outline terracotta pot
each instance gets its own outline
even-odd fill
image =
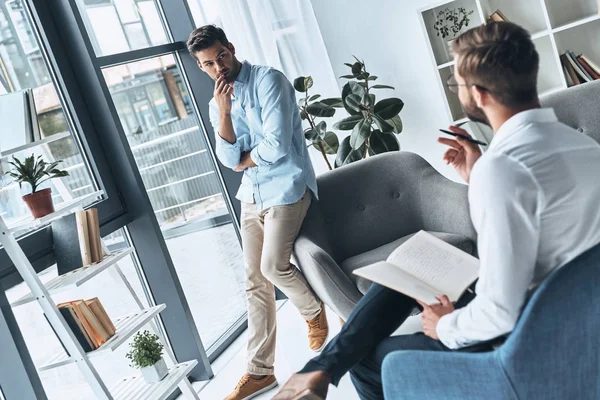
[[[51,189],[47,188],[28,195],[23,196],[23,199],[27,205],[31,212],[34,218],[40,218],[54,212],[55,210],[51,194]]]

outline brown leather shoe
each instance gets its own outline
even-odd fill
[[[325,345],[329,332],[328,325],[325,308],[324,304],[322,303],[321,311],[318,316],[307,322],[308,327],[308,331],[309,347],[314,351],[321,351]]]
[[[277,381],[274,375],[268,375],[261,379],[254,379],[249,374],[245,374],[240,380],[232,393],[225,398],[225,400],[248,400],[270,390],[278,385]]]

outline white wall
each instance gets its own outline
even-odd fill
[[[454,169],[444,164],[441,159],[446,148],[436,142],[439,128],[446,128],[450,122],[446,112],[443,98],[437,79],[437,71],[430,56],[427,39],[422,29],[418,10],[440,1],[437,0],[311,0],[336,76],[340,76],[348,73],[348,68],[343,63],[353,61],[353,54],[364,61],[370,73],[379,77],[377,82],[394,86],[396,91],[380,90],[378,95],[388,97],[399,97],[406,104],[400,115],[403,121],[404,129],[399,138],[403,150],[412,151],[422,156],[440,172],[451,179],[461,181]],[[342,79],[338,81],[341,88],[346,81]]]

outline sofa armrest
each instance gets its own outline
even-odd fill
[[[303,273],[311,287],[318,297],[340,317],[346,320],[353,308],[362,296],[356,287],[328,252],[315,243],[306,236],[300,235],[297,239],[294,246],[294,257],[298,267]]]
[[[382,368],[382,376],[385,399],[421,400],[452,399],[471,400],[486,399],[517,399],[516,395],[504,373],[496,352],[480,353],[422,351],[396,351],[385,357]]]

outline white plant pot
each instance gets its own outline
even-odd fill
[[[147,367],[141,368],[141,372],[144,379],[147,383],[153,383],[161,381],[168,373],[168,369],[164,359],[162,357],[158,362],[151,366]]]

